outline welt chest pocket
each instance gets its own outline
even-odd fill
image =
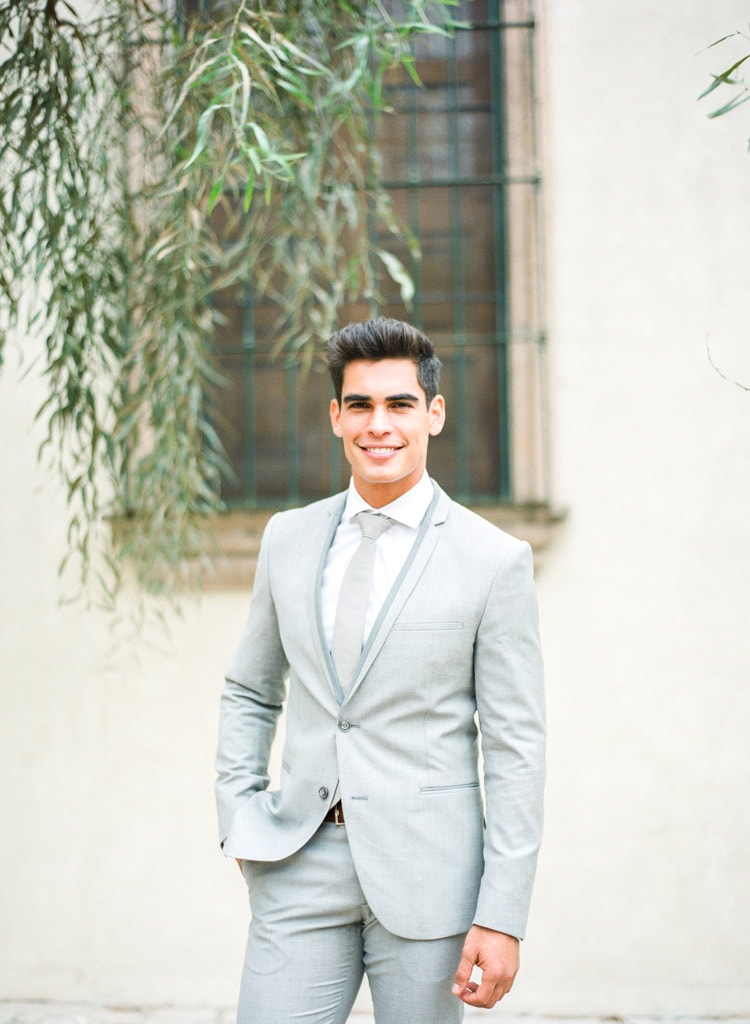
[[[471,654],[473,639],[471,631],[465,628],[465,623],[459,620],[404,620],[395,623],[381,653],[384,659],[392,659],[397,675],[403,675],[404,665],[418,664],[420,677],[436,676],[450,669],[456,670],[465,665]]]
[[[406,632],[414,632],[447,631],[459,632],[463,630],[464,626],[463,622],[459,621],[397,621],[393,627],[393,631]]]

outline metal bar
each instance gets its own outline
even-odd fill
[[[409,190],[407,196],[407,203],[409,230],[415,238],[420,239],[421,215],[419,190],[420,184],[419,171],[417,90],[413,82],[408,93],[409,103],[407,126],[407,158],[406,162],[408,179],[406,186]],[[412,257],[410,259],[410,272],[414,285],[414,294],[412,312],[412,321],[421,330],[424,326],[422,287],[423,283],[421,260]]]
[[[542,188],[541,172],[538,170],[538,180],[534,188],[534,211],[536,235],[536,279],[538,300],[537,341],[539,353],[540,418],[542,473],[542,499],[547,504],[551,504],[550,425],[548,389],[546,366],[546,278],[545,274],[546,262],[543,225]],[[539,115],[539,98],[537,74],[534,26],[532,25],[527,34],[528,46],[527,56],[529,68],[531,96],[533,157],[538,168],[541,153]],[[535,21],[534,0],[531,0],[532,21]]]
[[[497,296],[495,310],[497,341],[497,392],[499,405],[498,428],[498,457],[499,481],[498,494],[501,500],[510,500],[512,496],[512,475],[510,427],[511,417],[508,373],[509,367],[509,313],[508,309],[509,291],[507,277],[507,184],[504,180],[493,189],[493,212],[495,243],[495,284]],[[490,34],[490,89],[495,116],[492,121],[493,157],[493,174],[502,179],[506,179],[506,139],[504,77],[505,72],[499,27]],[[499,26],[502,20],[499,16],[499,0],[490,0],[489,6],[491,13],[490,22],[497,21]]]
[[[458,298],[464,289],[464,271],[461,192],[459,187],[452,187],[450,194],[450,215],[452,316],[455,353],[456,439],[457,452],[456,467],[456,485],[459,499],[466,500],[470,492],[470,457],[468,412],[469,406],[467,364],[465,343],[466,337],[465,304]],[[448,129],[451,169],[454,179],[460,179],[460,150],[458,116],[459,97],[458,92],[458,76],[457,45],[455,36],[451,39],[447,62],[451,107],[448,117]]]
[[[251,285],[246,282],[243,286],[241,352],[241,368],[243,387],[243,489],[246,498],[253,503],[257,500],[257,481],[255,411],[255,391],[256,377],[255,370],[256,348],[256,339],[254,319],[254,298]]]
[[[343,460],[342,445],[340,441],[333,433],[330,428],[328,431],[328,463],[329,485],[327,490],[332,493],[338,492],[341,487],[341,477]]]
[[[286,448],[285,455],[286,461],[287,499],[293,502],[299,501],[300,495],[299,419],[299,407],[297,390],[298,378],[298,365],[290,360],[286,370],[287,405],[286,414]]]
[[[486,113],[491,112],[491,107],[489,103],[475,102],[466,102],[458,106],[458,110],[462,113]],[[430,105],[430,112],[433,114],[450,113],[452,109],[452,105]],[[432,88],[437,89],[439,85],[439,84],[427,85],[421,88],[424,93],[429,93]],[[401,114],[405,114],[404,110],[397,107],[394,99],[394,113]],[[402,91],[404,86],[397,86],[392,89]]]
[[[541,346],[545,343],[545,331],[532,328],[517,327],[509,333],[509,341],[515,344],[523,344]],[[498,340],[495,333],[490,334],[467,332],[466,339],[470,341],[472,347],[492,347],[497,346]],[[494,298],[494,292],[481,294],[467,293],[457,296],[468,304],[477,301],[491,302]],[[445,300],[445,293],[434,293],[424,292],[423,296],[424,302],[440,302]],[[239,348],[222,347],[222,353],[227,356],[241,355],[243,350]]]
[[[483,22],[471,22],[469,29],[457,28],[457,32],[464,31],[493,30],[502,31],[508,29],[535,29],[535,19],[533,16],[529,18],[521,20],[488,19]],[[492,2],[490,6],[495,6]]]
[[[510,185],[519,185],[523,184],[536,185],[541,181],[541,177],[538,173],[522,175],[496,174],[471,177],[443,178],[397,179],[383,181],[382,186],[388,189],[412,188],[416,185],[420,187],[469,187],[473,186],[496,187],[504,187]]]

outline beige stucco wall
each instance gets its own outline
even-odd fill
[[[725,53],[694,56],[703,45],[749,21],[750,5],[736,1],[548,0],[545,32],[551,318],[551,393],[556,497],[570,515],[546,555],[539,586],[549,683],[550,759],[547,832],[523,969],[508,1009],[554,1013],[726,1013],[750,1011],[750,874],[747,867],[750,844],[750,636],[748,614],[750,471],[750,396],[720,379],[706,360],[706,339],[723,370],[750,383],[750,255],[747,232],[750,180],[747,114],[710,123],[694,99]],[[243,882],[216,848],[212,796],[212,762],[220,677],[246,613],[245,594],[211,594],[188,606],[158,650],[107,658],[110,628],[104,615],[59,605],[56,571],[64,530],[60,489],[37,467],[31,422],[39,391],[32,377],[20,383],[11,352],[0,386],[0,544],[2,637],[0,641],[0,822],[0,997],[230,1003],[235,996],[246,918]]]
[[[750,847],[750,669],[748,508],[750,504],[750,395],[721,380],[707,362],[706,341],[723,371],[750,383],[750,252],[746,228],[750,197],[747,113],[709,123],[696,95],[731,60],[732,48],[696,56],[699,49],[749,22],[749,4],[722,0],[552,2],[547,3],[549,189],[551,222],[553,457],[559,501],[570,508],[569,521],[546,559],[540,586],[549,678],[551,725],[548,829],[527,956],[530,962],[518,1003],[565,1011],[726,1012],[750,1009],[750,877],[747,852]]]

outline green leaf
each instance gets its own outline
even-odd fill
[[[223,186],[223,177],[216,181],[211,190],[209,196],[207,209],[209,214],[211,213],[218,198],[221,194]]]
[[[213,106],[205,110],[198,121],[195,146],[191,155],[184,165],[185,170],[189,169],[206,147],[207,136],[215,110]]]
[[[248,174],[243,203],[243,212],[247,213],[250,208],[254,191],[255,183],[255,170],[251,163],[247,169],[247,174]]]
[[[736,96],[721,107],[709,113],[708,117],[712,119],[723,115],[735,109],[750,99],[750,95],[746,91],[741,94]]]
[[[715,41],[705,48],[705,51],[724,42],[729,39],[741,34],[738,31],[728,34]]]
[[[399,287],[402,300],[408,308],[410,305],[415,293],[415,288],[413,280],[401,262],[394,254],[382,249],[377,249],[376,252],[378,256],[383,263],[389,275],[392,279]]]
[[[242,100],[238,118],[242,125],[247,121],[250,102],[251,88],[251,82],[249,73],[247,67],[233,55],[233,64],[241,77],[242,91]]]
[[[205,61],[195,69],[188,77],[183,85],[170,113],[166,119],[156,139],[161,139],[164,135],[177,116],[192,88],[199,79],[203,76],[221,59],[220,55]]]
[[[256,139],[260,152],[266,157],[273,155],[268,136],[262,127],[255,122],[251,122],[246,126],[252,132]]]
[[[731,81],[732,74],[744,63],[750,58],[750,54],[747,54],[729,68],[719,75],[713,76],[713,80],[710,86],[705,89],[698,97],[699,100],[708,95],[721,85],[726,83],[731,84],[738,84]]]

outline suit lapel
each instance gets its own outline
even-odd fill
[[[328,677],[330,686],[339,705],[344,702],[344,693],[340,684],[325,638],[323,626],[321,601],[322,579],[328,553],[345,507],[346,499],[346,492],[336,496],[336,500],[329,506],[327,528],[320,555],[312,589],[309,593],[309,615],[316,624],[315,632],[317,651],[323,672]]]

